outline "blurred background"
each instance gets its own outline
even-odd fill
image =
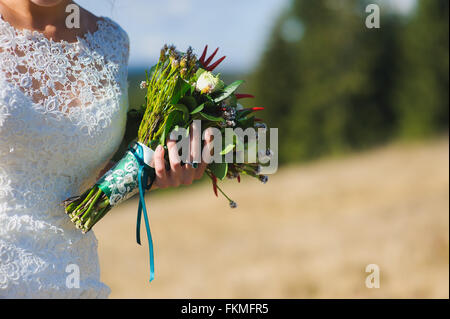
[[[449,109],[449,1],[445,0],[263,0],[236,1],[171,0],[95,1],[79,0],[78,4],[98,15],[111,17],[127,31],[131,42],[129,77],[131,105],[141,105],[143,96],[138,87],[146,69],[157,59],[161,46],[168,41],[182,50],[191,45],[199,54],[206,43],[213,49],[217,46],[227,58],[218,70],[229,80],[247,79],[243,93],[253,93],[258,98],[245,101],[247,106],[263,106],[267,108],[261,115],[269,126],[279,128],[280,168],[267,185],[244,179],[242,183],[223,182],[223,187],[239,203],[239,209],[231,211],[223,198],[215,198],[206,180],[191,186],[168,191],[156,191],[146,195],[156,252],[156,281],[148,284],[148,250],[135,244],[134,233],[137,200],[131,200],[112,211],[96,228],[103,280],[111,287],[114,298],[449,298],[449,148],[448,131]],[[368,29],[365,24],[367,6],[371,2],[380,6],[380,28]],[[377,264],[380,270],[380,288],[366,288],[367,264]]]

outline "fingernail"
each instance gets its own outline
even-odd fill
[[[158,145],[156,151],[156,152],[161,153],[163,150],[162,146],[160,145]]]

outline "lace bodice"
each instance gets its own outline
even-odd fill
[[[123,137],[127,110],[127,69],[129,42],[126,33],[116,24],[108,18],[99,18],[97,31],[78,38],[74,43],[49,40],[42,33],[16,29],[0,17],[0,297],[106,297],[109,289],[99,281],[99,272],[96,239],[92,232],[84,235],[73,227],[60,204],[65,198],[79,194],[85,187],[94,182],[98,173],[117,149]],[[70,288],[66,286],[67,268],[72,263],[80,268],[80,288]]]

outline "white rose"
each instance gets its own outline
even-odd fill
[[[224,83],[221,79],[220,81],[219,75],[215,76],[210,72],[208,71],[204,71],[206,72],[202,73],[197,81],[196,85],[196,89],[203,94],[208,94],[213,93],[223,88],[224,87]]]

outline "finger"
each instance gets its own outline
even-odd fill
[[[209,163],[205,163],[207,162],[202,161],[197,169],[195,170],[194,179],[200,179],[203,175],[208,164]]]
[[[181,184],[186,185],[191,185],[194,179],[194,175],[195,173],[194,169],[192,170],[184,170],[184,171],[181,177]]]
[[[180,179],[182,184],[185,185],[190,185],[194,179],[195,174],[198,169],[193,168],[191,165],[186,164],[183,167],[182,175]]]
[[[203,175],[207,166],[207,163],[204,162],[203,161],[195,171],[194,175],[194,179],[199,180]]]
[[[201,161],[201,132],[200,121],[194,121],[192,125],[191,124],[190,145],[191,161],[198,163],[202,162]]]
[[[169,177],[170,185],[176,187],[181,183],[182,176],[183,172],[183,168],[181,166],[181,161],[178,153],[178,149],[175,141],[171,140],[167,141],[167,146],[169,154],[169,160],[171,169],[169,173]]]
[[[200,126],[198,121],[194,121],[194,123],[190,125],[189,144],[189,157],[187,160],[191,163],[184,165],[184,170],[187,174],[187,178],[193,179],[196,169],[201,161],[201,137]],[[189,182],[185,182],[182,184],[191,184],[192,180]],[[198,164],[194,167],[193,163],[197,163]]]
[[[155,151],[154,160],[154,165],[156,177],[155,184],[160,188],[166,188],[168,185],[167,178],[168,180],[167,173],[165,166],[164,153],[164,149],[160,144]]]
[[[194,176],[197,170],[190,165],[187,165],[187,164],[183,166],[183,170],[181,178],[181,183],[184,185],[188,185],[192,184],[193,180],[194,180]]]

